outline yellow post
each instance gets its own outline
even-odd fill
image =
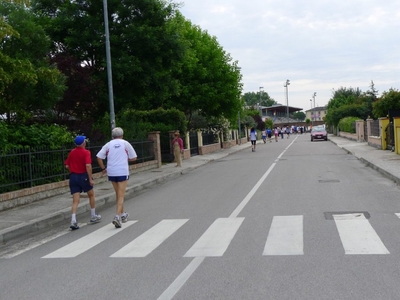
[[[395,142],[394,140],[395,148],[395,152],[396,154],[400,154],[400,149],[399,145],[400,139],[400,117],[393,117],[394,127],[394,136]]]
[[[385,117],[381,118],[379,118],[380,129],[380,133],[381,139],[382,150],[386,150],[387,149],[386,134],[386,130],[385,130],[389,123],[389,118]]]

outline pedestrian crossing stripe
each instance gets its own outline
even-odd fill
[[[115,235],[121,232],[132,225],[138,221],[127,221],[122,228],[116,229],[113,224],[109,224],[81,238],[53,252],[41,258],[70,258],[75,257],[81,254],[102,242]]]
[[[214,222],[200,238],[188,251],[183,257],[213,257],[222,256],[227,249],[231,241],[245,218],[219,218]]]
[[[304,255],[303,244],[303,215],[299,216],[274,216],[272,222],[265,246],[263,253],[263,255]]]
[[[163,220],[153,227],[125,246],[115,253],[110,256],[112,257],[144,257],[148,255],[166,240],[170,236],[188,221],[188,219],[176,219],[174,220]]]
[[[350,213],[348,214],[334,214],[333,218],[341,241],[346,255],[357,255],[390,254],[369,221],[363,214]],[[304,218],[301,214],[291,216],[274,216],[271,223],[262,255],[267,256],[304,255]],[[229,218],[217,218],[203,234],[184,255],[184,257],[218,257],[223,256],[244,220],[244,218]],[[185,224],[190,220],[188,219],[169,219],[161,221],[113,254],[109,257],[116,258],[121,257],[145,257],[151,253]],[[109,224],[41,258],[74,258],[133,225],[136,221],[127,221],[121,229],[116,229],[113,224]],[[400,218],[400,212],[395,215]]]
[[[357,254],[391,254],[384,245],[376,232],[371,225],[369,221],[365,218],[364,214],[353,214],[333,215],[339,234],[341,240],[346,254],[352,255]]]

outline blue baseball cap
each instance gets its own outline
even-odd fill
[[[78,136],[74,139],[75,145],[80,146],[85,142],[86,138],[86,136]]]

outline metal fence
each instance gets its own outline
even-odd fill
[[[69,173],[64,166],[64,162],[73,147],[54,150],[47,147],[28,148],[12,149],[0,154],[0,193],[4,193],[21,189],[49,183],[58,182],[69,178]],[[143,162],[155,159],[154,148],[154,141],[132,141],[131,143],[137,154],[137,162]],[[86,147],[91,153],[92,158],[93,174],[101,171],[97,163],[96,155],[103,145],[90,145]]]
[[[210,145],[218,142],[218,136],[217,136],[211,132],[202,132],[202,138],[204,147],[206,145]]]
[[[380,136],[379,120],[374,120],[370,122],[371,137],[372,136],[378,136],[376,137]]]

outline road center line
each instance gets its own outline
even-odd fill
[[[161,295],[157,300],[171,300],[181,288],[200,265],[204,261],[205,257],[195,257],[191,262],[174,281]],[[253,196],[267,177],[271,172],[275,166],[277,162],[274,162],[251,190],[229,217],[230,218],[236,218]],[[278,157],[276,161],[278,161],[282,156],[295,141],[298,138],[296,137],[282,152]]]
[[[236,218],[257,191],[262,184],[271,172],[276,165],[276,162],[274,162],[255,185],[246,196],[239,205],[232,213],[229,217],[230,218]],[[276,161],[278,161],[282,156],[294,142],[296,140],[294,139],[282,152],[279,156],[278,156]]]

